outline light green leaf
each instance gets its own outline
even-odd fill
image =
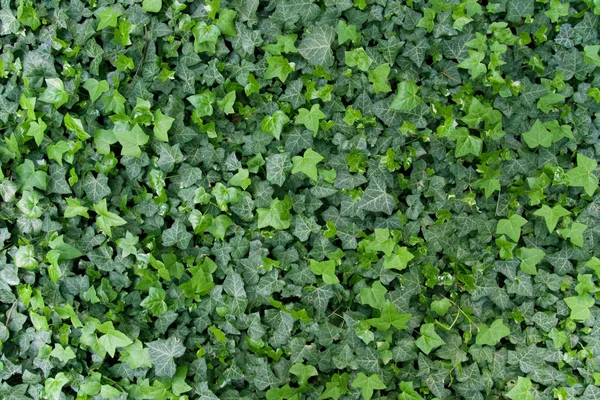
[[[81,120],[77,118],[73,118],[68,112],[64,117],[64,121],[65,127],[69,130],[74,132],[79,139],[83,141],[87,140],[90,136],[84,129]]]
[[[415,108],[421,104],[421,98],[417,95],[419,88],[414,82],[410,81],[404,81],[399,84],[397,89],[397,93],[395,97],[390,105],[390,110],[405,111],[409,111]]]
[[[284,84],[289,74],[293,72],[295,68],[294,64],[289,62],[286,57],[280,56],[266,56],[267,64],[267,68],[265,71],[264,79],[269,79],[278,78]]]
[[[309,260],[311,271],[316,275],[321,275],[323,280],[325,284],[335,284],[339,283],[339,280],[335,273],[336,262],[333,260],[322,261],[320,262],[313,259]]]
[[[291,216],[290,211],[292,207],[292,201],[286,196],[284,200],[274,199],[272,201],[269,209],[261,208],[257,208],[258,220],[258,228],[261,229],[270,226],[277,230],[288,229],[291,223]]]
[[[423,398],[414,390],[413,386],[413,382],[400,382],[399,387],[401,392],[398,397],[398,400],[423,400]]]
[[[507,337],[510,333],[510,329],[505,326],[502,319],[496,319],[489,327],[484,324],[479,327],[479,331],[476,338],[476,344],[483,345],[494,346],[499,343],[502,338]]]
[[[296,363],[289,369],[289,373],[297,376],[298,384],[301,387],[306,387],[308,384],[308,380],[313,376],[318,376],[317,370],[314,366],[310,365],[305,365],[300,363]]]
[[[166,313],[168,309],[168,307],[165,301],[166,293],[162,288],[150,287],[148,296],[140,303],[141,308],[147,309],[151,311],[152,315],[156,317]]]
[[[530,378],[518,376],[516,385],[505,395],[512,400],[534,400],[534,396],[531,390],[532,388],[532,384]]]
[[[364,71],[368,71],[369,68],[373,61],[367,54],[363,48],[357,48],[345,52],[345,62],[348,67],[352,67],[357,66],[359,70]]]
[[[572,244],[579,247],[583,247],[584,243],[583,233],[587,229],[587,225],[575,222],[570,225],[570,228],[561,229],[560,234],[564,239],[569,239]]]
[[[105,80],[99,81],[93,78],[88,78],[85,82],[83,86],[89,92],[91,102],[93,103],[105,93],[109,91],[109,83]]]
[[[320,104],[313,104],[310,110],[304,108],[300,108],[294,122],[298,125],[302,124],[309,130],[316,134],[319,128],[319,120],[323,119],[327,116],[320,110]]]
[[[565,302],[571,311],[570,316],[571,319],[577,322],[583,322],[591,317],[591,313],[590,308],[595,305],[595,301],[593,297],[586,293],[576,296],[568,297],[564,299]]]
[[[156,13],[160,11],[162,6],[162,0],[143,0],[142,7],[143,11],[149,12]]]
[[[586,193],[590,196],[592,196],[598,187],[599,179],[595,176],[594,172],[597,167],[597,162],[593,159],[587,157],[580,153],[577,153],[577,167],[574,168],[567,171],[568,186],[583,187]]]
[[[161,110],[156,110],[154,113],[154,126],[153,131],[156,138],[161,141],[165,142],[169,142],[168,136],[168,132],[172,125],[175,119],[169,116],[162,113]]]
[[[352,387],[356,388],[360,388],[364,399],[369,400],[373,397],[374,390],[381,390],[386,389],[386,385],[383,383],[379,377],[379,375],[375,374],[368,376],[360,372],[354,380],[351,385]]]
[[[122,147],[121,154],[127,156],[140,157],[142,153],[140,146],[144,145],[149,141],[149,136],[145,134],[142,128],[137,124],[135,124],[132,130],[126,131],[118,130],[114,132],[115,137]]]
[[[553,136],[539,120],[536,120],[530,130],[522,134],[522,136],[529,148],[536,148],[540,146],[546,147],[550,147],[553,142]]]
[[[104,198],[98,203],[93,205],[93,210],[97,213],[96,222],[101,231],[103,231],[107,236],[111,236],[112,234],[111,228],[121,226],[126,224],[127,222],[118,215],[108,211],[106,199]]]
[[[537,275],[537,270],[536,266],[545,256],[545,252],[537,248],[519,248],[516,253],[517,257],[521,260],[520,267],[523,272],[533,275]]]
[[[283,128],[290,120],[288,116],[281,110],[277,110],[270,116],[268,115],[264,117],[261,124],[261,128],[263,132],[270,134],[278,140],[280,140],[280,136],[283,130]]]
[[[387,93],[392,90],[388,82],[388,77],[391,70],[389,64],[382,64],[370,71],[369,70],[368,77],[369,82],[373,84],[373,90],[375,94],[382,93]]]
[[[514,214],[507,219],[501,219],[498,223],[496,227],[496,235],[506,235],[515,242],[519,241],[521,234],[521,227],[527,223],[527,220],[519,215]]]
[[[295,174],[301,172],[311,179],[316,182],[318,179],[318,175],[317,164],[324,160],[324,157],[310,148],[305,151],[303,156],[296,156],[292,157],[293,168],[292,169],[292,174]]]
[[[54,348],[50,354],[53,358],[54,357],[58,358],[61,362],[65,363],[70,360],[76,358],[75,354],[70,346],[67,346],[65,349],[61,344],[57,343]]]
[[[539,216],[544,218],[547,227],[549,232],[552,233],[554,230],[560,218],[569,215],[571,213],[560,205],[556,205],[551,208],[546,205],[542,205],[542,207],[534,212],[534,215]]]
[[[353,41],[357,40],[360,36],[357,32],[356,26],[351,24],[349,25],[342,19],[340,19],[336,28],[338,43],[340,45],[344,44],[347,41]]]
[[[98,341],[101,347],[112,357],[114,356],[116,348],[121,347],[125,347],[133,343],[131,339],[123,333],[119,331],[114,328],[112,323],[110,321],[98,326],[97,329],[104,334],[100,337]]]
[[[435,331],[435,324],[431,323],[421,324],[420,331],[421,335],[416,341],[415,343],[419,349],[428,355],[432,350],[446,343],[439,336]]]
[[[369,305],[373,308],[378,309],[382,309],[385,304],[385,294],[389,291],[382,285],[381,281],[378,280],[373,283],[372,287],[367,286],[362,288],[360,292],[360,300],[361,304],[365,304]]]

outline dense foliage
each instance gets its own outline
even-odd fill
[[[599,0],[405,0],[168,0],[1,0],[0,15],[0,399],[413,399],[600,399],[600,311],[596,304],[600,284],[600,193],[598,186],[600,88]]]

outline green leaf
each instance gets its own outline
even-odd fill
[[[52,104],[58,109],[62,105],[68,102],[69,98],[69,94],[65,91],[63,83],[61,79],[57,78],[47,78],[45,80],[47,87],[39,98],[40,101],[47,103]]]
[[[166,292],[161,288],[150,287],[148,296],[140,303],[141,308],[147,309],[151,311],[152,315],[156,317],[166,313],[168,309],[168,307],[165,301]]]
[[[221,214],[215,218],[213,218],[212,223],[205,231],[210,233],[213,237],[220,240],[225,240],[226,232],[229,227],[233,225],[233,221],[227,215]]]
[[[336,29],[338,44],[341,45],[348,41],[353,41],[357,40],[360,36],[357,32],[356,26],[351,24],[349,26],[343,19],[339,19]]]
[[[299,35],[293,34],[286,35],[274,35],[277,42],[276,44],[269,44],[262,47],[265,51],[277,56],[283,53],[298,53],[295,43]]]
[[[68,112],[64,117],[65,127],[69,130],[74,132],[79,139],[83,141],[87,140],[90,136],[84,129],[81,120],[77,118],[73,118]]]
[[[469,57],[464,60],[458,64],[458,67],[469,70],[471,77],[471,79],[475,79],[482,74],[485,74],[487,71],[486,65],[481,62],[485,57],[485,53],[483,52],[472,50],[468,50]]]
[[[439,300],[435,300],[431,302],[431,310],[435,312],[437,314],[442,317],[446,315],[448,310],[452,305],[451,301],[447,298],[443,298]]]
[[[306,35],[301,41],[298,47],[298,51],[311,65],[315,66],[320,65],[324,67],[330,67],[333,63],[334,60],[333,53],[331,46],[335,38],[335,30],[327,25],[317,24],[311,32]]]
[[[397,89],[397,93],[390,105],[390,110],[404,111],[408,111],[412,110],[421,104],[421,98],[417,95],[419,88],[414,82],[410,81],[404,81],[399,84]]]
[[[175,119],[162,113],[161,110],[156,110],[154,113],[154,129],[153,127],[154,136],[159,140],[165,142],[169,142],[168,133],[169,129],[171,128],[173,123]]]
[[[151,362],[153,365],[156,376],[163,377],[173,377],[176,371],[175,359],[181,357],[185,352],[185,348],[178,339],[172,336],[167,339],[161,339],[147,343]]]
[[[537,270],[536,266],[545,256],[545,252],[537,248],[519,248],[516,253],[517,257],[521,260],[520,267],[523,272],[533,275],[537,274]]]
[[[234,91],[229,91],[219,102],[218,100],[218,105],[223,111],[226,115],[233,114],[234,112],[233,106],[235,102],[236,98],[236,92]]]
[[[392,214],[396,204],[393,196],[387,193],[384,183],[377,179],[373,179],[369,184],[363,194],[358,204],[358,208],[366,211],[377,212],[383,212],[389,215]]]
[[[292,157],[292,161],[293,165],[292,170],[292,174],[300,173],[301,172],[311,179],[316,182],[318,178],[317,164],[326,159],[321,155],[310,148],[305,151],[303,156],[296,156]]]
[[[97,328],[100,332],[104,333],[98,340],[98,342],[103,349],[112,357],[114,356],[117,348],[121,347],[125,347],[133,343],[131,339],[123,333],[115,329],[111,321],[105,323],[98,326]]]
[[[428,355],[432,350],[436,348],[445,344],[445,342],[439,337],[435,331],[435,324],[431,323],[422,324],[420,328],[420,334],[421,334],[415,343],[419,349]]]
[[[506,235],[515,242],[519,241],[521,234],[521,227],[527,223],[527,220],[519,215],[514,214],[507,219],[503,219],[499,220],[496,229],[496,235]]]
[[[570,318],[574,321],[579,322],[583,322],[591,317],[591,313],[590,308],[594,306],[595,302],[594,298],[588,294],[584,293],[577,296],[568,297],[564,299],[565,302],[571,311],[569,319]]]
[[[115,28],[117,25],[118,19],[122,14],[124,10],[120,7],[109,7],[98,13],[97,18],[98,16],[99,22],[96,31],[99,31],[107,27]]]
[[[90,98],[91,102],[93,103],[98,99],[105,93],[109,91],[109,83],[105,80],[99,81],[93,78],[88,78],[85,82],[83,86],[88,91]]]
[[[352,383],[351,386],[355,388],[360,388],[364,399],[369,400],[371,399],[375,390],[381,390],[386,389],[386,386],[381,380],[377,374],[373,374],[369,376],[366,375],[361,372],[360,371]]]
[[[278,78],[284,84],[289,74],[293,72],[295,68],[294,64],[289,62],[285,57],[281,56],[270,56],[266,57],[267,63],[267,68],[265,72],[264,78],[267,79]]]
[[[192,30],[195,39],[194,44],[194,52],[199,53],[206,52],[212,54],[214,54],[216,50],[216,45],[217,41],[221,34],[221,30],[215,25],[208,25],[203,21],[199,21]]]
[[[587,157],[580,153],[577,153],[577,167],[574,168],[567,171],[568,186],[579,187],[583,187],[586,193],[590,196],[592,196],[598,187],[599,179],[595,176],[594,172],[597,167],[597,162],[593,159]]]
[[[407,322],[411,319],[411,314],[401,314],[397,311],[396,307],[388,299],[384,305],[380,312],[380,316],[376,318],[371,318],[366,321],[375,328],[380,331],[385,331],[389,330],[392,326],[397,329],[408,329]]]
[[[43,171],[36,171],[36,167],[32,161],[27,159],[21,165],[16,166],[16,171],[19,176],[19,181],[23,188],[23,189],[36,188],[45,191],[47,187],[47,173]]]
[[[413,382],[400,382],[399,387],[401,392],[398,396],[398,400],[423,400],[423,398],[414,390],[413,386]]]
[[[114,132],[115,137],[122,147],[121,151],[121,155],[126,156],[141,157],[142,153],[140,146],[144,145],[149,141],[149,136],[145,134],[142,128],[136,123],[133,128],[127,131],[119,130]]]
[[[370,71],[369,70],[368,77],[369,82],[373,84],[373,90],[375,94],[382,93],[387,93],[392,90],[388,82],[388,77],[391,70],[389,64],[382,64]]]
[[[571,213],[560,205],[556,205],[551,208],[546,205],[542,205],[542,207],[534,212],[534,215],[539,216],[544,218],[547,227],[549,232],[552,233],[554,230],[560,218],[569,215]]]
[[[280,230],[289,228],[291,221],[291,216],[290,212],[292,205],[291,200],[286,196],[284,200],[272,199],[269,209],[261,208],[257,208],[258,220],[258,228],[261,229],[270,226],[275,229]]]
[[[536,120],[531,129],[528,131],[522,134],[523,138],[530,149],[531,148],[535,148],[541,146],[546,147],[550,147],[553,142],[553,137],[543,124],[538,120]]]
[[[305,365],[300,363],[296,363],[289,369],[289,373],[295,375],[298,381],[298,385],[302,388],[308,386],[308,380],[313,376],[318,376],[317,370],[314,366],[310,365]]]
[[[93,208],[97,215],[96,218],[96,223],[102,232],[103,231],[109,238],[112,234],[111,228],[120,226],[124,225],[128,222],[126,221],[116,214],[108,211],[106,199],[102,199],[99,203],[93,205]]]
[[[310,266],[311,271],[316,275],[321,275],[324,283],[327,284],[336,284],[340,282],[335,272],[336,266],[336,262],[333,260],[322,261],[320,262],[313,259],[309,260]]]
[[[370,306],[376,309],[382,309],[385,304],[385,295],[388,291],[381,283],[381,281],[375,281],[371,287],[363,287],[360,292],[360,300],[361,304],[365,304]]]
[[[587,225],[575,222],[570,225],[569,228],[562,229],[560,233],[561,236],[566,239],[569,239],[572,244],[579,247],[583,247],[584,243],[583,232],[587,229]]]
[[[395,269],[400,271],[405,269],[410,261],[414,259],[414,255],[408,251],[407,247],[402,246],[397,248],[396,252],[393,255],[389,256],[386,255],[384,263],[384,268],[389,269]]]
[[[309,130],[316,134],[319,128],[319,121],[326,117],[324,113],[320,111],[320,104],[313,104],[310,111],[304,108],[300,108],[294,122],[298,125],[302,124]]]
[[[143,346],[143,343],[138,339],[136,339],[135,342],[119,350],[120,356],[119,361],[128,363],[132,369],[136,369],[145,366],[152,367],[150,360],[149,350]]]
[[[261,124],[261,128],[263,132],[267,133],[272,135],[275,139],[280,140],[280,136],[283,130],[283,128],[290,120],[288,116],[281,110],[277,110],[270,116],[268,115],[264,117]]]
[[[61,344],[57,343],[54,348],[50,354],[53,357],[58,358],[61,362],[65,363],[72,359],[74,359],[77,357],[70,346],[64,347]]]
[[[476,338],[476,344],[483,345],[494,346],[499,343],[501,339],[507,337],[510,333],[510,329],[505,326],[502,319],[496,319],[489,327],[484,324],[479,327],[479,331]]]
[[[373,61],[367,54],[363,48],[357,48],[350,51],[345,51],[345,62],[348,67],[353,67],[357,66],[359,70],[364,71],[368,71],[369,68]]]
[[[505,395],[512,400],[534,400],[534,395],[531,390],[532,390],[532,384],[530,378],[518,376],[516,385]]]
[[[160,11],[162,6],[162,0],[143,0],[142,5],[142,9],[147,12],[149,12],[156,13]]]

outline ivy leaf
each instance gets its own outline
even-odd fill
[[[98,25],[96,29],[98,31],[102,30],[108,27],[116,28],[117,26],[118,18],[122,15],[123,11],[122,8],[116,7],[109,7],[98,13],[97,17],[98,17],[99,21]]]
[[[410,111],[412,110],[421,104],[421,98],[417,95],[419,88],[414,82],[410,81],[404,81],[399,84],[397,89],[397,93],[390,105],[390,110],[405,111]]]
[[[376,318],[371,318],[366,321],[375,328],[380,331],[385,331],[389,330],[392,326],[397,329],[408,329],[407,322],[411,319],[411,314],[400,314],[395,307],[388,299],[385,303],[382,309],[381,308],[380,316]]]
[[[311,131],[316,134],[319,128],[319,121],[327,116],[320,110],[319,104],[313,104],[310,111],[304,108],[300,108],[294,122],[297,124],[304,124],[305,128]]]
[[[72,359],[76,358],[75,354],[70,346],[64,347],[61,344],[57,343],[54,348],[50,354],[53,357],[58,358],[61,362],[65,363]]]
[[[479,327],[479,331],[476,338],[476,344],[483,345],[494,346],[499,343],[502,338],[507,337],[510,333],[510,329],[505,326],[502,319],[496,319],[489,327],[484,324]]]
[[[506,395],[509,399],[514,400],[533,400],[534,396],[531,390],[532,388],[532,383],[530,379],[526,377],[519,376],[515,385]]]
[[[142,9],[147,12],[157,13],[161,10],[162,4],[162,0],[143,0],[142,5]]]
[[[542,207],[534,212],[534,215],[539,216],[544,218],[547,227],[549,232],[552,233],[554,230],[560,218],[569,215],[571,213],[560,205],[557,205],[551,208],[546,205],[542,205]]]
[[[313,259],[309,260],[311,271],[316,275],[321,275],[323,280],[325,284],[336,284],[340,282],[335,272],[336,262],[333,260],[322,261],[320,262]]]
[[[270,56],[266,58],[268,66],[265,72],[264,78],[267,79],[278,78],[284,84],[289,74],[295,70],[294,64],[289,62],[285,57],[281,56]]]
[[[398,400],[423,400],[423,398],[414,390],[413,386],[413,382],[400,382],[399,387],[401,392],[398,397]]]
[[[167,377],[173,377],[176,371],[175,359],[181,357],[185,352],[185,348],[177,338],[172,336],[167,339],[161,339],[147,343],[148,349],[150,356],[150,360],[154,367],[155,374],[158,376]]]
[[[568,297],[564,299],[565,302],[571,311],[570,317],[573,321],[582,322],[590,318],[591,314],[590,308],[595,305],[595,301],[593,297],[586,293],[576,296]]]
[[[577,153],[577,167],[574,168],[567,171],[568,186],[583,187],[586,193],[590,196],[592,196],[598,187],[598,178],[594,175],[594,171],[597,167],[597,162],[593,159],[587,157],[580,153]]]
[[[536,248],[519,248],[516,253],[517,257],[521,260],[520,267],[523,272],[533,275],[537,274],[537,270],[536,266],[545,256],[544,251]]]
[[[496,235],[506,235],[515,242],[519,241],[521,234],[521,227],[527,223],[527,220],[519,215],[514,214],[507,219],[501,219],[498,223],[496,227]]]
[[[359,209],[375,212],[383,212],[389,215],[392,214],[395,207],[395,202],[394,197],[386,192],[384,183],[377,179],[373,179],[363,194],[358,204]]]
[[[136,123],[133,128],[128,131],[124,131],[120,130],[114,131],[115,137],[122,147],[121,154],[125,156],[141,157],[142,153],[140,146],[144,145],[149,141],[149,136],[145,134],[142,128]]]
[[[161,110],[156,110],[154,113],[154,129],[153,127],[154,136],[159,140],[165,142],[169,142],[168,136],[168,132],[172,125],[175,119],[162,113]],[[145,144],[144,142],[139,145]]]
[[[266,133],[271,134],[275,139],[280,140],[280,136],[283,130],[283,128],[290,120],[288,116],[281,110],[277,110],[270,116],[265,116],[262,121],[261,126],[262,131]]]
[[[587,229],[587,225],[576,222],[573,222],[569,228],[562,229],[560,233],[561,236],[566,239],[569,239],[572,244],[579,247],[583,247],[584,243],[583,232]]]
[[[268,209],[262,208],[257,208],[258,218],[258,228],[261,229],[270,226],[275,229],[280,230],[289,228],[291,221],[290,210],[292,205],[290,199],[286,196],[284,200],[275,199],[271,201],[270,207]]]
[[[123,333],[115,329],[112,323],[110,321],[98,326],[97,329],[104,334],[100,337],[98,341],[100,345],[111,357],[113,357],[117,348],[121,347],[125,347],[133,343],[131,339]]]
[[[47,174],[43,171],[36,171],[36,168],[34,164],[31,160],[27,159],[21,165],[17,166],[16,171],[19,176],[21,185],[24,189],[31,188],[37,188],[41,190],[45,191],[47,187]]]
[[[410,261],[414,259],[414,255],[408,251],[407,247],[401,246],[397,250],[393,255],[385,257],[384,268],[389,269],[395,269],[400,271],[405,269]]]
[[[351,24],[349,26],[344,20],[340,19],[336,28],[338,44],[341,45],[348,41],[354,41],[359,38],[359,34],[357,34],[356,26]]]
[[[298,51],[311,65],[316,66],[320,65],[324,67],[330,67],[333,63],[333,53],[331,46],[335,37],[335,30],[327,25],[320,24],[315,26],[313,30],[302,39],[298,47]]]
[[[121,238],[116,241],[118,247],[122,249],[122,257],[126,257],[129,255],[137,255],[137,251],[136,246],[139,241],[139,237],[134,235],[127,230],[125,238]]]
[[[91,78],[86,80],[83,86],[89,92],[91,102],[93,103],[105,93],[109,91],[109,83],[105,80],[99,81],[93,78]]]
[[[292,157],[292,161],[293,165],[292,170],[292,174],[295,174],[301,172],[311,179],[316,182],[318,178],[317,164],[325,159],[323,156],[316,152],[311,148],[310,148],[305,151],[303,156],[296,156]]]
[[[289,369],[289,373],[297,376],[298,384],[301,388],[308,386],[308,380],[312,377],[318,375],[317,369],[311,365],[305,365],[300,363],[296,363]]]
[[[142,308],[150,310],[153,316],[159,316],[166,313],[168,309],[168,307],[165,301],[166,293],[162,288],[150,287],[148,296],[139,304]]]
[[[357,66],[359,70],[364,71],[368,71],[369,68],[373,61],[366,52],[363,48],[357,48],[350,51],[345,51],[345,62],[348,67],[353,67]]]
[[[351,386],[355,388],[360,388],[364,399],[369,400],[371,399],[375,390],[381,390],[386,389],[386,386],[381,380],[377,374],[373,374],[369,376],[366,375],[361,372],[360,371],[352,383]]]
[[[543,124],[538,120],[536,120],[531,129],[528,131],[522,134],[523,138],[530,149],[531,148],[535,148],[541,146],[546,147],[550,147],[553,142],[553,137]]]
[[[64,117],[64,122],[65,126],[68,130],[73,131],[80,140],[84,141],[91,137],[84,129],[83,125],[81,120],[77,118],[73,118],[68,112]]]
[[[47,87],[46,89],[39,98],[40,101],[54,105],[54,107],[58,109],[61,106],[69,101],[69,94],[65,90],[63,81],[59,78],[47,78],[45,80]]]
[[[375,94],[382,93],[387,93],[392,90],[388,82],[388,77],[391,70],[389,64],[382,64],[370,71],[369,70],[368,77],[369,82],[373,84],[373,90]]]
[[[428,355],[432,350],[436,348],[445,344],[441,337],[435,332],[435,324],[431,323],[421,325],[420,330],[421,334],[415,343],[419,349]]]
[[[385,304],[385,294],[389,291],[382,285],[381,281],[375,281],[371,287],[365,287],[361,289],[360,294],[360,299],[361,303],[369,305],[373,308],[378,309],[382,309]]]
[[[108,237],[112,236],[112,232],[111,228],[120,226],[124,225],[128,222],[126,221],[116,214],[108,211],[106,199],[102,199],[98,203],[93,205],[93,208],[97,215],[96,219],[96,223],[102,232],[103,231]]]

